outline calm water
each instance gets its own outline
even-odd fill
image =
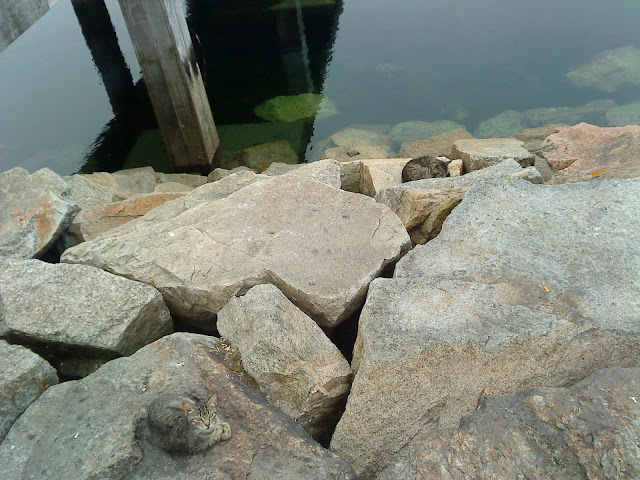
[[[481,122],[510,108],[521,111],[541,107],[578,106],[593,100],[610,99],[620,105],[640,101],[639,85],[623,85],[612,91],[571,85],[564,75],[603,51],[633,45],[640,48],[640,2],[633,0],[283,0],[234,0],[218,1],[194,0],[188,3],[188,20],[222,143],[215,161],[229,167],[237,150],[273,140],[287,140],[302,158],[315,159],[328,136],[350,124],[392,124],[413,120],[454,120],[472,130]],[[115,0],[105,1],[116,33],[90,25],[84,34],[70,0],[60,0],[51,11],[0,54],[0,171],[19,165],[31,170],[47,166],[62,174],[146,165],[170,172],[170,164],[149,104],[130,40]],[[255,106],[276,96],[319,92],[334,103],[340,114],[285,123],[266,122],[254,113]],[[104,40],[94,61],[86,42],[96,37]]]

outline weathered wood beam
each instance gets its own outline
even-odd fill
[[[174,166],[180,169],[191,169],[210,165],[219,142],[218,136],[198,64],[196,60],[181,0],[118,0],[126,22],[165,143],[172,158]]]

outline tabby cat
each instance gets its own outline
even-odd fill
[[[430,178],[438,178],[447,177],[449,174],[447,164],[443,161],[431,155],[416,158],[409,161],[404,167],[402,173],[402,178],[403,182],[406,182]]]
[[[200,452],[220,441],[229,439],[231,435],[230,425],[224,422],[216,412],[217,394],[211,396],[193,393],[188,394],[166,393],[160,395],[150,403],[148,410],[148,424],[151,435],[152,442],[164,450],[171,452],[177,452],[193,454]]]

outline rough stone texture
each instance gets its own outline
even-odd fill
[[[285,141],[276,141],[247,148],[238,153],[235,158],[236,161],[260,173],[267,169],[273,162],[280,162],[294,164],[298,164],[298,156],[289,143]]]
[[[159,292],[150,286],[113,275],[93,267],[81,265],[49,264],[36,260],[0,260],[0,295],[2,302],[0,309],[0,333],[11,341],[28,345],[59,358],[83,356],[104,359],[110,359],[120,355],[129,355],[141,347],[171,332],[171,318]]]
[[[448,167],[449,176],[452,177],[458,177],[462,175],[463,173],[464,166],[464,162],[460,159],[450,161],[447,167]]]
[[[606,115],[608,126],[624,126],[634,124],[640,124],[640,103],[634,103],[615,107],[609,109]]]
[[[230,170],[222,168],[216,168],[208,175],[207,180],[209,182],[215,182],[234,173],[242,171],[252,171],[251,169],[245,166],[240,166]]]
[[[341,172],[340,163],[335,160],[329,159],[302,164],[292,165],[281,163],[274,163],[268,169],[263,172],[264,175],[275,176],[287,174],[297,177],[304,177],[337,188],[341,188]]]
[[[29,350],[19,345],[11,345],[4,341],[0,340],[0,383],[0,444],[17,418],[49,387],[58,383],[58,378],[54,368],[43,359]]]
[[[455,177],[428,179],[405,183],[395,186],[383,188],[376,197],[377,201],[385,204],[399,216],[410,235],[412,242],[422,244],[438,235],[443,222],[455,206],[459,204],[470,185],[496,178],[514,178],[523,171],[518,163],[510,159],[493,166],[461,176]]]
[[[508,110],[504,112],[480,123],[474,131],[474,135],[479,138],[486,138],[507,137],[528,127],[528,122],[524,113],[513,110]]]
[[[600,370],[581,382],[569,388],[544,388],[513,396],[483,398],[479,411],[464,419],[459,429],[438,430],[419,442],[419,446],[413,449],[408,457],[385,470],[378,480],[464,480],[472,478],[490,478],[496,480],[510,480],[519,478],[569,480],[580,478],[634,480],[640,477],[640,409],[636,399],[640,398],[640,368],[614,368]]]
[[[145,194],[152,193],[157,185],[156,177],[156,173],[151,166],[116,171],[112,175],[116,181],[121,191],[136,194]]]
[[[455,427],[462,416],[475,410],[480,394],[505,395],[543,386],[564,386],[587,377],[599,368],[639,365],[640,359],[640,225],[640,180],[548,186],[506,181],[474,185],[446,221],[438,238],[414,249],[397,264],[394,279],[377,279],[372,283],[360,319],[352,366],[356,374],[345,412],[332,439],[331,447],[366,478],[399,458],[399,452],[417,435],[439,427]]]
[[[219,333],[240,351],[244,370],[253,377],[271,404],[280,408],[283,412],[292,417],[314,436],[324,433],[323,423],[337,414],[342,402],[348,394],[352,372],[348,362],[316,323],[291,303],[277,287],[268,284],[255,286],[243,296],[231,299],[219,313],[217,326]]]
[[[612,127],[604,128],[584,123],[571,127],[567,127],[548,137],[543,144],[542,153],[551,167],[561,170],[550,182],[555,183],[560,183],[590,180],[605,180],[613,178],[631,178],[640,176],[640,125],[632,125],[625,127]]]
[[[165,182],[163,183],[159,183],[155,188],[153,193],[170,193],[189,192],[193,190],[193,187],[180,183],[176,182]]]
[[[25,258],[37,258],[42,256],[71,222],[79,210],[70,195],[70,187],[62,178],[47,168],[40,169],[32,174],[19,167],[0,173],[0,257]]]
[[[320,159],[333,159],[340,162],[354,160],[365,159],[369,158],[378,159],[389,158],[390,154],[388,150],[378,145],[362,145],[357,147],[335,147],[327,149],[322,153]]]
[[[549,124],[558,124],[574,125],[582,122],[586,122],[598,124],[606,124],[606,113],[616,104],[611,100],[596,100],[582,106],[574,107],[539,108],[526,111],[525,114],[530,127],[536,127]]]
[[[566,78],[571,82],[576,85],[584,87],[594,87],[608,93],[613,92],[623,85],[640,85],[640,50],[633,45],[629,45],[624,47],[616,49],[606,50],[597,55],[591,62],[573,70],[566,74]]]
[[[173,313],[205,328],[211,328],[216,314],[232,296],[243,294],[256,284],[274,283],[302,310],[324,326],[338,325],[362,304],[368,283],[406,251],[409,239],[399,219],[385,207],[366,197],[350,194],[308,179],[284,175],[247,186],[220,201],[208,202],[205,197],[195,206],[189,197],[214,184],[207,184],[181,199],[194,206],[178,216],[167,218],[163,209],[158,216],[139,219],[130,229],[73,247],[65,252],[62,261],[95,265],[117,274],[145,282],[152,282],[160,290]]]
[[[207,177],[200,175],[181,173],[166,174],[164,173],[157,172],[155,173],[157,184],[170,183],[178,183],[190,187],[190,189],[193,189],[203,185],[208,181]]]
[[[541,150],[544,140],[550,135],[557,132],[560,128],[568,126],[564,124],[549,124],[538,127],[525,129],[511,135],[511,137],[524,142],[523,147],[530,152],[535,153],[539,152]]]
[[[82,210],[81,218],[72,224],[70,232],[77,241],[73,245],[86,241],[92,240],[104,233],[138,218],[165,203],[184,196],[186,192],[154,193],[136,196],[120,201],[111,203],[99,208]],[[160,185],[171,185],[166,183]]]
[[[216,338],[182,333],[169,336],[143,348],[131,357],[114,360],[83,380],[63,383],[47,390],[17,421],[0,447],[0,464],[6,479],[46,479],[51,480],[88,479],[121,480],[175,479],[190,480],[251,478],[264,479],[354,479],[353,473],[346,463],[311,440],[303,429],[278,409],[269,405],[260,392],[245,383],[224,365],[224,349]],[[150,443],[146,419],[148,404],[165,391],[188,392],[195,390],[218,394],[217,412],[231,425],[231,439],[219,443],[197,455],[178,455],[166,453]]]
[[[103,172],[97,172],[90,174],[78,174],[82,177],[88,180],[97,185],[118,191],[120,193],[120,187],[115,177],[111,173]]]
[[[373,197],[383,188],[388,186],[397,185],[402,183],[402,170],[411,159],[409,158],[395,158],[393,159],[378,159],[364,160],[360,162],[360,193]]]
[[[475,138],[463,128],[459,128],[439,135],[433,136],[424,140],[418,140],[407,144],[398,152],[398,157],[416,158],[430,155],[438,157],[451,157],[453,145],[456,140]]]
[[[408,144],[420,140],[425,140],[435,136],[441,135],[448,132],[464,128],[464,126],[449,120],[443,120],[434,122],[414,121],[406,122],[397,124],[390,130],[389,135],[399,149],[403,148]]]
[[[374,131],[355,128],[347,128],[332,135],[331,138],[332,142],[338,147],[344,147],[350,149],[354,149],[358,152],[360,148],[373,147],[383,148],[387,155],[392,155],[393,151],[386,136]]]
[[[467,173],[493,165],[510,158],[515,160],[523,167],[533,166],[534,162],[534,155],[522,147],[524,142],[511,138],[503,138],[499,139],[480,139],[458,140],[454,144],[452,156],[457,159],[462,159],[464,163],[465,171]]]
[[[524,180],[534,184],[541,184],[545,182],[541,174],[536,167],[528,167],[523,169],[519,172],[515,174],[512,178]]]

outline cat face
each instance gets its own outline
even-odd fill
[[[217,415],[216,411],[217,397],[216,393],[205,402],[201,401],[194,401],[190,399],[184,400],[182,402],[181,407],[187,416],[189,423],[195,427],[203,431],[212,431],[215,424]]]

